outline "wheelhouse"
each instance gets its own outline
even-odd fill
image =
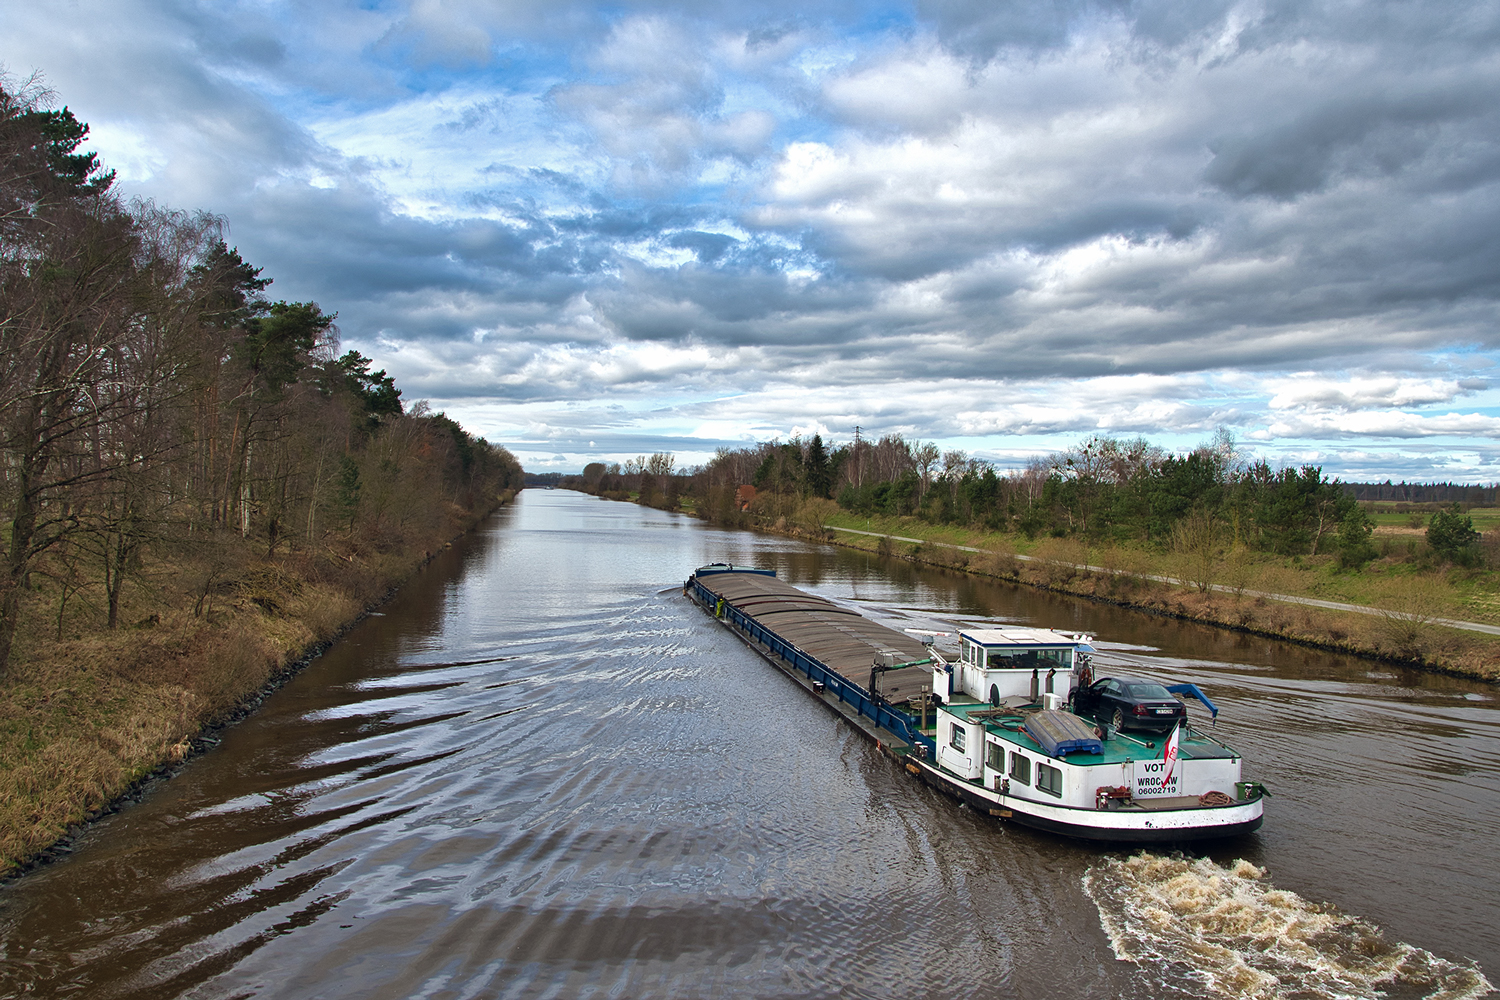
[[[1036,701],[1049,694],[1065,702],[1076,685],[1079,671],[1085,668],[1093,648],[1089,643],[1090,636],[1044,629],[1004,628],[1000,629],[959,629],[959,656],[956,662],[940,665],[935,669],[933,691],[946,701],[965,694],[997,705],[1006,699],[1019,698]]]

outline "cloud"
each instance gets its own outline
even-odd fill
[[[733,161],[750,163],[766,152],[777,122],[765,109],[727,110],[725,85],[711,58],[714,46],[702,47],[688,26],[657,17],[631,17],[621,20],[589,60],[597,79],[560,85],[550,94],[555,107],[584,124],[605,153],[617,163],[612,179],[617,187],[657,189],[680,179],[702,180],[704,172],[734,173]]]
[[[1500,438],[1500,417],[1481,414],[1445,414],[1428,416],[1400,412],[1366,413],[1311,414],[1289,419],[1274,420],[1261,435],[1265,439],[1282,438],[1327,439],[1360,436],[1391,438],[1458,437],[1490,439]]]
[[[1356,377],[1344,382],[1330,382],[1324,376],[1304,375],[1273,383],[1274,394],[1268,403],[1273,410],[1299,409],[1346,412],[1377,409],[1381,410],[1450,403],[1458,397],[1489,388],[1485,380],[1456,380]]]
[[[1010,456],[1100,430],[1191,444],[1218,423],[1233,426],[1267,455],[1389,455],[1392,463],[1426,462],[1423,442],[1467,443],[1475,470],[1492,468],[1500,283],[1500,73],[1496,4],[1440,12],[1418,4],[1067,0],[1008,4],[926,0],[904,10],[839,0],[807,4],[517,2],[211,6],[81,0],[71,20],[19,8],[10,13],[0,59],[15,72],[39,67],[86,122],[126,193],[225,214],[239,249],[276,281],[272,293],[337,309],[345,339],[390,369],[411,398],[428,396],[483,423],[478,430],[550,443],[564,427],[604,451],[626,442],[733,441],[809,428],[897,432]],[[538,456],[585,453],[549,444]]]

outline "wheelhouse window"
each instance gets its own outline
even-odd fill
[[[1029,649],[1023,650],[1002,648],[986,647],[984,651],[985,655],[985,665],[987,669],[1047,670],[1052,669],[1062,670],[1071,668],[1073,661],[1073,649]]]
[[[1024,785],[1030,785],[1030,759],[1019,752],[1011,752],[1010,757],[1010,776],[1012,781]]]
[[[951,730],[950,741],[950,745],[955,749],[962,752],[966,752],[966,730],[962,725],[954,724]]]
[[[993,769],[1002,773],[1005,771],[1005,750],[1002,744],[992,742],[987,745],[988,766]]]
[[[1062,795],[1062,775],[1059,769],[1038,762],[1036,787],[1040,790],[1059,797]]]

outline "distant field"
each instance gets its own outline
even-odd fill
[[[1441,505],[1421,505],[1423,509],[1412,509],[1418,505],[1402,504],[1408,510],[1402,511],[1391,510],[1397,504],[1387,501],[1377,501],[1368,503],[1367,509],[1376,525],[1382,528],[1402,528],[1425,529],[1429,522],[1432,510]],[[1475,507],[1466,512],[1471,518],[1476,531],[1484,532],[1492,528],[1500,527],[1500,507]]]

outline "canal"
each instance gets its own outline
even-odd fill
[[[1498,690],[773,536],[721,530],[685,517],[560,491],[528,491],[413,583],[146,799],[90,827],[71,855],[0,889],[0,996],[119,998],[844,997],[1457,997],[1485,995],[1500,966],[1500,710]],[[1196,682],[1221,706],[1218,732],[1274,792],[1260,833],[1184,854],[1106,851],[999,824],[921,786],[680,595],[691,569],[715,560],[760,566],[898,627],[1007,621],[1097,633],[1097,670]]]

